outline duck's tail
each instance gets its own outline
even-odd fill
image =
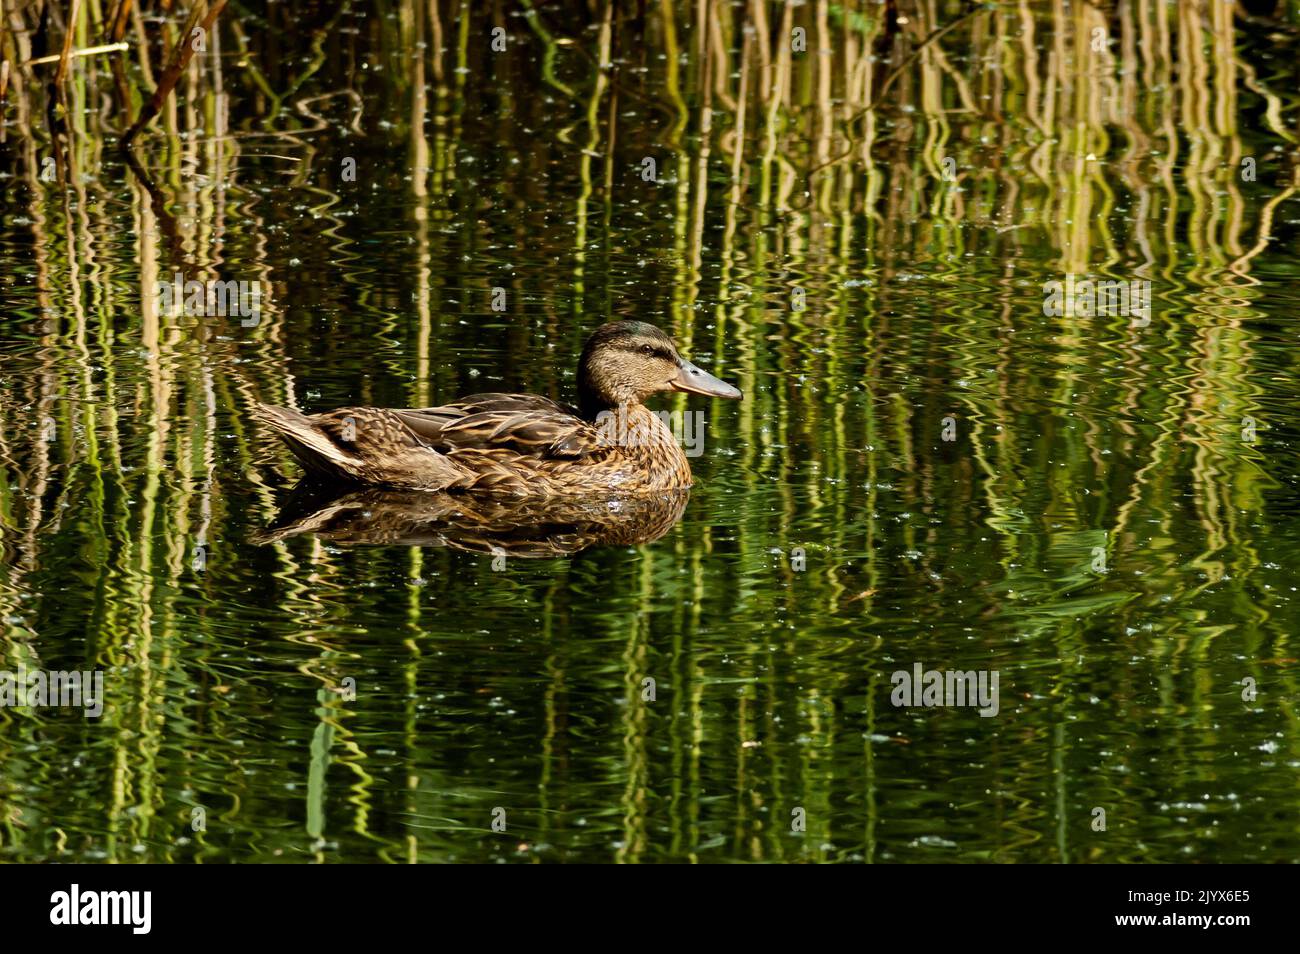
[[[358,458],[343,449],[316,425],[312,418],[295,410],[256,402],[253,408],[253,416],[275,429],[294,455],[308,472],[327,479],[351,481],[362,480]]]

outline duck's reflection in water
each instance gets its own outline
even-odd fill
[[[454,548],[473,552],[514,557],[547,558],[567,556],[595,546],[623,546],[651,542],[663,536],[681,518],[690,495],[687,489],[647,495],[600,495],[566,498],[527,498],[481,494],[459,494],[323,484],[308,480],[298,484],[269,528],[254,538],[256,543],[272,543],[308,533],[341,545],[398,545]]]

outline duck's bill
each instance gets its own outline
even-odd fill
[[[682,360],[680,369],[672,384],[674,390],[706,396],[727,399],[740,399],[743,393],[733,386],[713,376],[688,361]]]

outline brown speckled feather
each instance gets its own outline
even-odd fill
[[[394,412],[419,439],[444,454],[473,449],[494,451],[512,449],[521,454],[537,454],[545,457],[576,459],[604,449],[598,428],[581,419],[575,410],[539,396],[518,394],[489,393],[471,396],[445,406],[423,409],[399,410]]]

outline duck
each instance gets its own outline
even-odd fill
[[[647,321],[621,320],[602,324],[586,341],[577,366],[577,405],[567,405],[536,394],[494,393],[473,394],[442,406],[414,409],[344,407],[314,414],[257,402],[253,414],[278,434],[309,475],[339,482],[414,490],[561,497],[597,493],[650,494],[691,488],[692,477],[688,459],[667,425],[642,402],[658,393],[679,392],[729,400],[741,400],[742,392],[682,357],[671,337]]]

